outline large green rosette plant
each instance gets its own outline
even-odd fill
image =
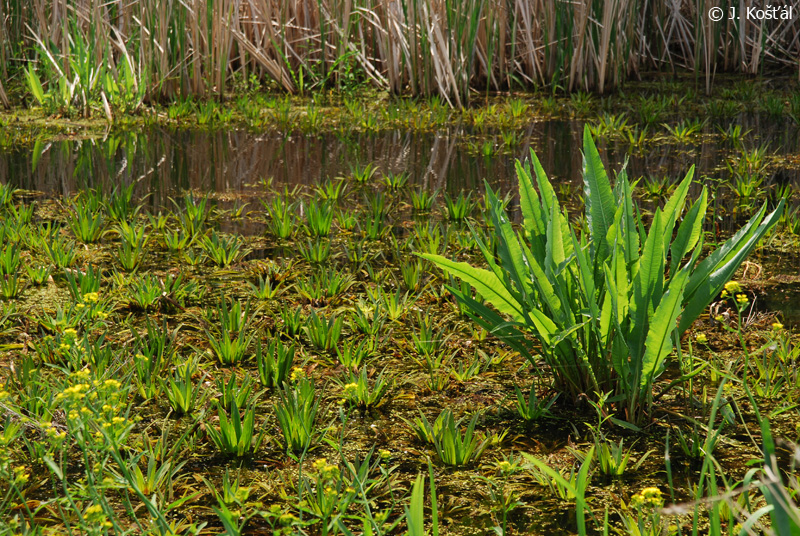
[[[472,286],[477,295],[450,288],[477,323],[520,352],[537,368],[543,361],[554,376],[554,388],[575,398],[613,391],[626,420],[639,424],[652,408],[652,383],[663,372],[675,338],[680,336],[708,305],[778,219],[784,209],[783,201],[766,217],[766,203],[748,223],[699,263],[709,193],[704,189],[696,201],[687,204],[687,194],[693,178],[692,168],[663,207],[656,210],[648,229],[640,211],[633,205],[631,185],[622,171],[613,188],[588,130],[584,130],[585,231],[576,234],[534,152],[526,165],[516,162],[523,226],[515,232],[499,199],[486,185],[494,227],[494,243],[487,245],[475,236],[489,269],[484,269],[429,253],[421,256]],[[535,345],[526,334],[532,334],[539,344]]]

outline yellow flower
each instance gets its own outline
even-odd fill
[[[506,460],[502,460],[497,463],[497,467],[500,472],[505,474],[510,473],[513,468],[512,464]]]
[[[106,387],[115,390],[121,388],[121,384],[118,380],[112,379],[107,379],[109,380],[105,380],[104,385]]]
[[[707,337],[705,333],[701,333],[697,334],[696,339],[697,343],[702,344],[707,344],[708,340]]]
[[[91,302],[93,303],[98,301],[99,297],[98,293],[96,292],[91,292],[84,295],[84,302]]]
[[[727,282],[724,286],[725,290],[730,293],[734,293],[741,292],[741,288],[740,284],[736,281],[731,281]]]
[[[312,466],[316,471],[320,471],[327,465],[327,461],[326,458],[318,458],[312,465]]]
[[[638,509],[646,508],[651,509],[660,508],[663,504],[663,495],[659,488],[653,487],[649,487],[642,490],[631,498],[630,507]]]
[[[85,510],[86,515],[90,516],[94,514],[102,513],[102,506],[95,504],[88,507],[87,506],[86,512]]]
[[[736,299],[737,303],[744,305],[748,303],[749,299],[747,295],[741,293],[736,295]]]
[[[779,322],[775,322],[771,324],[773,330],[778,331],[782,330],[784,327],[782,323]]]
[[[279,520],[282,525],[289,525],[293,523],[297,518],[293,515],[290,513],[285,513],[285,514],[280,515]]]
[[[19,484],[20,483],[24,483],[28,481],[29,475],[26,471],[26,466],[18,466],[14,468],[14,476],[15,474],[14,482]]]

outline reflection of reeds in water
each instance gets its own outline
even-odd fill
[[[456,126],[440,132],[384,131],[345,138],[332,134],[313,136],[295,134],[288,138],[279,133],[256,134],[246,131],[193,131],[150,128],[137,132],[118,132],[98,140],[59,140],[37,144],[41,153],[38,157],[22,151],[0,152],[0,183],[69,197],[82,188],[95,188],[108,195],[116,186],[134,184],[133,197],[142,200],[151,211],[173,207],[168,198],[180,199],[183,188],[200,193],[217,192],[232,205],[250,201],[248,211],[260,206],[256,200],[237,199],[263,195],[266,190],[260,181],[272,179],[273,188],[313,187],[326,180],[346,177],[350,196],[361,186],[352,175],[353,169],[373,165],[377,170],[366,183],[367,188],[383,188],[383,174],[409,172],[407,190],[440,190],[440,204],[446,192],[453,196],[462,191],[482,192],[484,178],[503,193],[516,190],[514,158],[525,159],[533,146],[541,157],[541,163],[556,183],[573,182],[574,200],[580,199],[582,164],[579,135],[581,121],[548,121],[532,123],[518,132],[518,145],[512,152],[487,159],[469,148],[476,131]],[[691,154],[680,151],[673,143],[659,143],[630,157],[627,169],[630,178],[654,175],[674,178],[683,175],[690,165],[696,165],[698,175],[731,179],[731,172],[719,171],[719,163],[729,156],[728,143],[700,137]],[[760,124],[758,117],[743,117],[742,129],[752,131],[779,155],[792,151],[792,146],[780,141],[787,136],[784,123]],[[603,155],[612,170],[618,171],[629,152],[628,140],[610,139],[602,143]],[[771,188],[774,184],[797,183],[797,170],[769,168],[764,175],[764,188]],[[733,226],[735,220],[726,218],[723,225]],[[699,195],[699,186],[689,194]]]
[[[731,0],[423,0],[190,0],[182,2],[147,0],[68,0],[0,0],[0,66],[0,85],[24,59],[37,59],[50,76],[60,70],[71,81],[74,68],[63,55],[76,54],[82,46],[114,76],[120,76],[122,61],[132,64],[137,83],[148,86],[148,99],[224,92],[234,76],[269,80],[291,93],[367,80],[394,93],[439,94],[454,106],[464,105],[469,88],[486,89],[553,84],[569,90],[594,89],[603,92],[639,70],[687,68],[703,75],[708,89],[715,71],[760,72],[764,63],[793,67],[800,52],[794,20],[759,21],[729,18],[731,6],[739,12],[740,2]],[[708,17],[710,7],[721,7],[725,18],[715,23]],[[49,59],[38,46],[47,42],[54,53]],[[796,16],[800,16],[800,0],[788,0]],[[6,99],[0,86],[0,103]]]
[[[0,182],[10,182],[25,189],[50,192],[59,195],[70,195],[82,188],[92,187],[109,194],[116,185],[134,183],[134,197],[151,194],[144,202],[152,208],[171,206],[168,197],[183,189],[241,194],[256,194],[265,192],[260,181],[272,178],[276,187],[282,184],[312,186],[326,179],[352,176],[352,163],[373,164],[380,170],[369,182],[370,187],[380,184],[382,173],[410,172],[410,184],[428,189],[482,189],[484,177],[495,183],[507,179],[513,168],[505,162],[480,163],[465,158],[462,130],[442,134],[389,131],[344,141],[333,135],[312,136],[292,135],[290,142],[281,134],[256,135],[241,130],[200,132],[147,129],[142,132],[113,133],[103,140],[66,140],[41,143],[38,155],[11,153],[0,155]],[[509,166],[499,174],[492,166]]]

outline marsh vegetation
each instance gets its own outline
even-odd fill
[[[790,501],[792,468],[778,468],[771,432],[795,440],[796,351],[790,332],[773,313],[756,311],[762,279],[747,282],[763,252],[795,249],[791,188],[759,207],[756,193],[731,205],[740,215],[734,228],[718,231],[714,204],[692,176],[656,187],[607,174],[587,126],[583,137],[585,215],[574,192],[557,192],[532,152],[515,167],[520,193],[441,192],[414,185],[405,174],[370,163],[305,187],[261,183],[234,197],[186,191],[154,201],[134,195],[134,185],[85,187],[66,199],[3,186],[2,325],[4,364],[3,487],[7,529],[21,531],[188,533],[200,531],[315,533],[465,533],[495,529],[500,533],[615,530],[635,534],[774,526],[795,521]],[[764,176],[758,150],[729,160],[731,174]]]
[[[800,103],[794,80],[799,45],[791,21],[709,21],[705,2],[528,1],[188,2],[0,1],[0,104],[9,106],[0,123],[0,534],[409,534],[800,534],[795,443],[800,442],[798,352],[798,135]]]

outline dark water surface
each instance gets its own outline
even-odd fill
[[[58,196],[69,196],[86,187],[110,191],[117,185],[135,184],[135,194],[152,210],[173,206],[169,200],[188,188],[198,193],[214,192],[221,206],[228,208],[239,198],[262,197],[265,191],[262,181],[271,178],[274,185],[314,185],[325,179],[350,175],[351,166],[372,163],[382,172],[409,172],[409,185],[453,193],[465,190],[482,194],[484,179],[501,192],[516,192],[515,160],[526,157],[533,147],[558,191],[580,193],[581,185],[583,120],[537,120],[516,132],[518,142],[512,147],[505,146],[500,132],[452,126],[431,133],[393,130],[373,133],[284,134],[273,130],[261,133],[247,130],[188,130],[154,126],[135,131],[113,132],[99,139],[41,141],[37,146],[0,149],[0,181]],[[651,127],[651,132],[661,134],[661,139],[637,150],[624,141],[598,140],[603,158],[613,171],[619,170],[627,157],[629,177],[667,177],[672,184],[680,180],[692,165],[696,165],[696,177],[711,185],[731,179],[724,162],[742,151],[723,140],[718,127],[727,129],[729,122],[715,124],[710,120],[691,145],[671,142],[662,126]],[[750,133],[744,138],[744,148],[767,146],[770,156],[761,197],[765,197],[771,186],[789,184],[800,187],[800,139],[796,123],[756,114],[740,114],[734,122]],[[765,297],[769,307],[785,311],[787,325],[798,321],[796,291],[783,289],[779,295]],[[714,203],[726,205],[721,214],[737,214],[735,197],[724,186],[717,189]],[[222,230],[258,234],[265,230],[259,223],[231,223]],[[718,217],[715,226],[725,231],[739,226],[743,218]],[[262,210],[258,203],[252,203],[248,210]],[[797,270],[785,264],[780,270]],[[692,195],[700,194],[698,185]]]
[[[184,189],[237,195],[264,192],[258,181],[272,177],[277,184],[312,185],[324,179],[349,174],[351,165],[373,163],[383,172],[410,172],[410,184],[454,192],[461,190],[483,191],[483,179],[504,191],[515,191],[514,159],[526,157],[532,146],[554,183],[571,182],[577,187],[581,182],[583,120],[546,120],[533,122],[517,133],[519,144],[505,148],[501,133],[454,126],[434,132],[384,131],[369,133],[303,135],[298,133],[288,135],[273,131],[260,133],[244,130],[180,130],[155,126],[136,131],[119,132],[95,139],[42,142],[35,152],[33,147],[0,149],[0,180],[26,189],[43,191],[56,195],[70,195],[85,187],[112,189],[115,185],[135,182],[137,195],[151,194],[148,205],[164,207],[167,197]],[[698,176],[726,179],[725,158],[736,152],[721,140],[716,127],[709,122],[695,145],[675,144],[665,140],[648,146],[642,151],[632,150],[626,141],[597,142],[610,166],[617,171],[629,154],[628,174],[632,179],[641,176],[667,177],[677,182],[694,163]],[[752,130],[745,141],[748,148],[766,144],[774,156],[763,186],[800,180],[800,141],[795,123],[763,119],[757,115],[744,115],[737,120],[744,130]],[[494,152],[489,157],[480,154],[485,144]]]

